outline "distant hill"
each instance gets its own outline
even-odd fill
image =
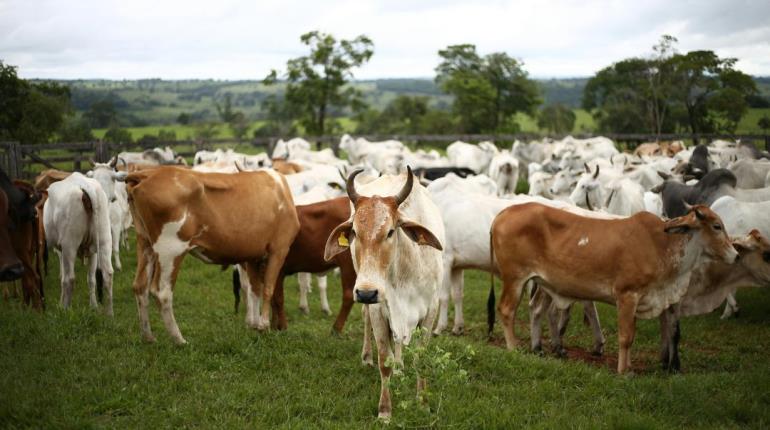
[[[77,80],[59,81],[70,87],[75,108],[78,112],[86,112],[93,103],[107,99],[112,102],[124,126],[134,126],[174,124],[181,113],[186,113],[192,121],[208,121],[217,119],[216,103],[221,103],[227,93],[231,94],[235,108],[244,112],[250,120],[262,119],[261,103],[270,95],[283,92],[283,85],[265,86],[259,81],[186,80],[144,79],[140,80]],[[394,98],[401,94],[429,97],[431,106],[441,109],[449,109],[453,98],[442,93],[432,79],[385,79],[356,81],[351,84],[362,92],[366,101],[371,107],[381,110]],[[537,79],[542,91],[544,104],[561,103],[576,109],[580,107],[583,90],[589,78]],[[770,77],[757,77],[756,81],[762,97],[770,100]],[[332,112],[332,115],[345,116],[350,112]]]

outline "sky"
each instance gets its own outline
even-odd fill
[[[739,58],[736,68],[753,75],[770,75],[770,0],[646,0],[642,1],[582,0],[463,1],[445,0],[253,0],[249,1],[219,0],[206,2],[183,0],[0,0],[0,60],[16,67],[23,78],[66,79],[129,79],[152,78],[175,79],[263,79],[271,69],[282,70],[287,60],[309,52],[298,38],[307,31],[318,30],[349,40],[363,33],[374,41],[374,55],[369,63],[354,71],[355,79],[434,77],[434,67],[439,63],[438,50],[453,44],[474,43],[481,54],[502,51],[523,61],[530,75],[537,78],[589,76],[613,62],[632,56],[648,56],[662,34],[677,36],[679,52],[701,49],[714,50],[719,56]]]

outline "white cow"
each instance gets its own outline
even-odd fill
[[[112,291],[113,268],[111,262],[112,238],[110,228],[108,200],[98,181],[76,172],[61,181],[51,184],[48,190],[48,198],[44,205],[44,227],[47,244],[58,252],[60,263],[61,289],[61,307],[69,308],[75,281],[75,260],[80,256],[88,257],[88,279],[90,302],[91,307],[97,308],[96,289],[97,282],[96,278],[97,268],[101,271],[102,278],[106,293],[106,314],[113,316]]]
[[[293,152],[300,151],[311,151],[311,144],[303,138],[296,137],[286,141],[280,138],[273,149],[272,158],[277,159],[289,159]]]
[[[724,223],[725,229],[730,236],[745,236],[755,229],[766,238],[770,238],[770,219],[767,215],[770,211],[770,201],[756,202],[746,202],[737,200],[731,196],[723,196],[716,200],[711,206],[712,210],[718,214]],[[727,297],[727,302],[722,317],[724,319],[728,318],[739,310],[733,291]]]
[[[438,305],[437,291],[441,283],[443,268],[441,245],[444,240],[444,227],[439,209],[432,201],[428,192],[411,174],[411,169],[407,169],[407,177],[386,175],[356,189],[354,178],[358,171],[353,173],[347,181],[347,190],[353,208],[350,220],[338,226],[331,234],[326,244],[325,257],[327,261],[349,248],[357,275],[354,291],[355,300],[364,304],[365,337],[362,358],[365,363],[372,364],[369,336],[370,325],[377,343],[378,361],[381,379],[379,418],[389,420],[392,409],[388,384],[392,369],[389,359],[394,358],[395,363],[402,363],[402,347],[410,343],[413,331],[419,326],[426,331],[422,341],[428,341]],[[424,380],[418,377],[418,391],[424,386]]]
[[[498,195],[502,196],[515,193],[519,175],[519,162],[508,150],[503,150],[492,158],[489,167],[488,175],[496,183],[498,190]]]
[[[353,164],[358,164],[363,162],[369,154],[383,150],[388,150],[394,153],[402,152],[405,148],[402,142],[395,140],[389,140],[378,142],[371,142],[363,138],[352,138],[350,135],[346,134],[341,137],[339,148],[345,151],[348,157],[348,161]]]
[[[483,173],[488,171],[491,161],[499,152],[498,148],[491,142],[485,141],[475,145],[459,141],[457,141],[447,146],[447,155],[452,166],[469,168],[477,173]]]

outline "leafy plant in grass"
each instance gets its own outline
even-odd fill
[[[445,412],[441,408],[448,392],[459,390],[468,381],[468,371],[464,368],[475,355],[475,351],[471,345],[467,345],[459,353],[447,351],[436,342],[431,342],[426,345],[421,341],[422,336],[430,335],[426,330],[418,329],[413,333],[412,343],[403,349],[403,368],[392,359],[388,360],[387,365],[397,370],[393,373],[389,383],[395,407],[392,423],[401,428],[424,427],[432,427],[437,425]],[[424,389],[415,394],[418,378],[424,378],[426,382]]]

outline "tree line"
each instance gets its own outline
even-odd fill
[[[536,119],[539,128],[550,133],[567,133],[574,129],[576,118],[574,110],[563,103],[543,104],[543,89],[528,74],[522,61],[504,52],[481,54],[473,44],[452,45],[438,51],[439,62],[435,68],[435,87],[413,82],[417,95],[397,95],[380,110],[367,105],[360,90],[352,84],[355,70],[365,65],[374,55],[374,42],[364,35],[348,40],[313,30],[299,37],[309,53],[289,60],[283,70],[272,70],[261,82],[268,86],[280,85],[280,90],[262,98],[260,118],[264,124],[251,132],[256,136],[276,136],[340,134],[342,117],[354,120],[356,134],[516,133],[520,126],[515,119],[519,113]],[[737,59],[720,57],[712,51],[702,50],[678,53],[676,38],[665,34],[649,53],[618,61],[602,69],[588,80],[582,92],[582,107],[592,115],[599,131],[616,133],[733,132],[750,107],[770,107],[770,101],[759,94],[755,79],[734,68]],[[0,61],[0,139],[32,143],[53,141],[81,141],[94,139],[91,128],[108,128],[105,141],[131,142],[131,134],[121,127],[120,109],[128,102],[112,93],[99,97],[89,94],[73,98],[69,87],[60,83],[44,81],[28,81],[18,77],[16,68]],[[176,120],[181,124],[194,124],[196,137],[208,140],[225,126],[237,140],[247,139],[253,119],[239,109],[230,92],[213,103],[219,121],[207,121],[198,113],[180,113]],[[175,140],[173,131],[162,131],[156,136],[144,136],[145,140]],[[434,90],[450,96],[450,102],[437,103]],[[161,81],[145,80],[144,88],[152,92]],[[764,117],[757,123],[761,129],[770,129],[770,119]],[[85,110],[79,116],[73,105]]]

